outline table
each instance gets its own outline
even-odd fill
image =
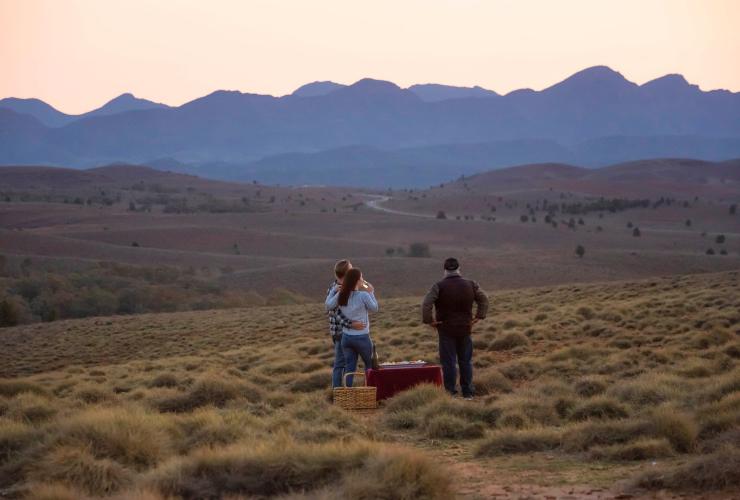
[[[395,365],[386,367],[382,367],[377,370],[369,369],[367,372],[367,385],[377,387],[377,393],[376,397],[377,401],[383,400],[389,398],[402,391],[423,383],[428,383],[440,386],[442,385],[442,371],[440,365],[428,364],[422,365]]]

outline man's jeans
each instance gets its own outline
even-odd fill
[[[345,362],[345,373],[350,373],[355,371],[357,366],[358,356],[362,358],[366,370],[372,366],[372,342],[368,334],[354,335],[343,334],[341,343]],[[352,386],[353,380],[353,376],[347,376],[347,386]]]
[[[439,334],[439,354],[443,372],[444,385],[446,390],[451,394],[456,394],[457,365],[459,366],[460,374],[460,384],[462,391],[464,397],[472,396],[474,389],[472,382],[473,371],[472,364],[472,357],[473,347],[470,335],[460,336],[450,336]]]
[[[342,377],[344,373],[345,369],[345,360],[343,351],[342,347],[341,338],[345,336],[343,334],[334,344],[334,360],[332,378],[332,387],[342,387]]]

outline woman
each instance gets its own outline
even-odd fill
[[[342,337],[341,345],[345,360],[345,373],[355,372],[359,355],[362,359],[367,370],[372,364],[372,342],[369,335],[369,311],[378,312],[378,304],[374,294],[374,287],[362,279],[362,274],[359,268],[353,268],[348,270],[340,287],[335,287],[329,294],[324,305],[328,311],[338,307],[343,315],[353,322],[360,322],[364,324],[364,329],[358,330],[344,328]],[[352,386],[352,376],[347,376],[347,386]]]

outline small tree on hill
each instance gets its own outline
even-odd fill
[[[585,248],[582,245],[578,244],[575,250],[576,255],[580,258],[581,258],[584,256],[585,252]]]
[[[640,229],[637,227],[635,227],[632,233],[633,237],[640,237],[641,235]]]
[[[686,227],[691,227],[692,223],[691,219],[687,219],[685,222]]]
[[[715,250],[712,248],[708,248],[706,252],[707,255],[715,255]]]
[[[446,213],[444,211],[440,210],[437,213],[436,218],[439,219],[447,219]]]
[[[523,223],[525,223],[529,221],[529,216],[527,215],[521,215],[520,217],[520,221]]]
[[[737,212],[737,204],[731,204],[729,208],[729,214],[731,215],[735,215]]]
[[[724,234],[720,234],[716,236],[715,241],[718,244],[724,244],[726,239]]]
[[[631,228],[629,229],[633,228],[633,224],[630,220],[627,224],[627,228]]]

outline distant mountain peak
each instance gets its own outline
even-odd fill
[[[294,91],[291,95],[302,97],[314,97],[326,95],[338,89],[345,87],[345,85],[330,81],[317,81],[309,83],[303,85]]]
[[[85,114],[87,116],[102,116],[115,114],[123,112],[131,111],[155,109],[168,108],[166,105],[135,97],[132,93],[123,93],[109,101],[99,108]]]
[[[392,82],[388,81],[369,78],[364,78],[349,86],[348,89],[374,93],[391,92],[397,92],[402,90],[399,86]]]
[[[606,66],[601,65],[590,67],[575,73],[563,81],[548,88],[544,91],[553,91],[574,90],[579,92],[590,89],[599,89],[602,91],[610,92],[621,89],[636,88],[636,84],[627,80],[622,74]]]
[[[677,74],[668,74],[650,81],[642,85],[642,88],[660,92],[672,92],[683,91],[692,89],[695,90],[699,90],[699,86],[690,84],[683,75]]]
[[[411,91],[424,101],[429,102],[436,102],[451,99],[496,97],[500,95],[495,92],[478,86],[470,87],[453,86],[429,83],[430,84],[418,84],[410,86],[407,90]]]

